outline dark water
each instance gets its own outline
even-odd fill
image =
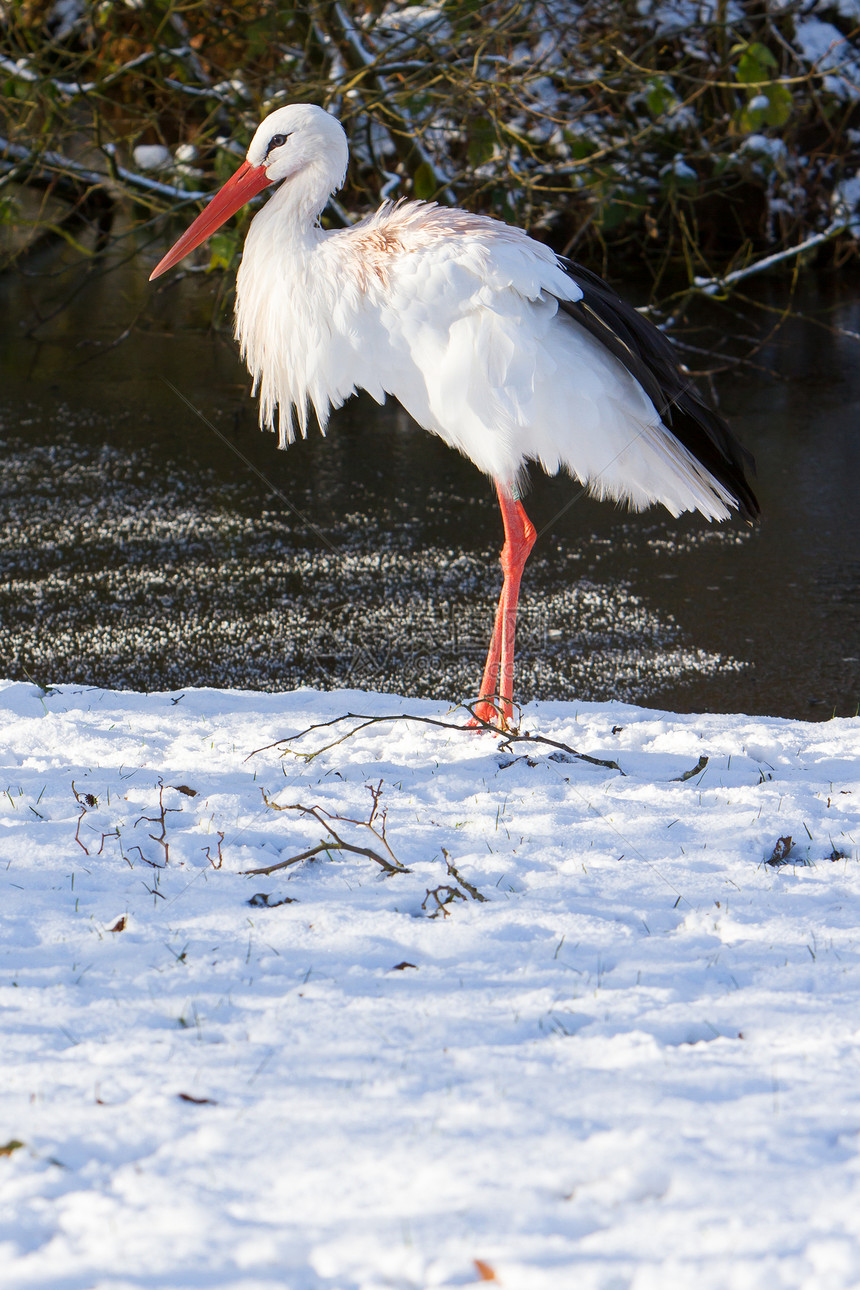
[[[150,689],[205,684],[266,688],[349,685],[461,700],[475,694],[499,586],[500,520],[490,484],[466,461],[411,424],[399,410],[358,399],[333,417],[326,440],[316,435],[281,454],[260,430],[229,332],[225,284],[193,275],[151,288],[142,261],[114,267],[67,252],[44,255],[0,279],[3,336],[0,396],[0,674],[14,678]],[[721,407],[757,458],[765,521],[758,531],[651,511],[637,517],[577,496],[574,481],[535,474],[527,508],[542,534],[524,578],[517,697],[621,699],[682,710],[742,711],[819,719],[857,713],[860,693],[860,338],[857,284],[831,274],[809,282],[794,303],[809,319],[790,321],[744,366],[716,380]],[[703,313],[696,344],[723,345],[728,334],[766,336],[785,297],[780,285],[750,282],[758,301],[739,313],[715,306]],[[171,381],[212,426],[188,408],[163,379]]]

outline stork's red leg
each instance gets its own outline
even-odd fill
[[[536,539],[536,532],[520,501],[501,485],[496,484],[505,532],[505,540],[501,555],[503,582],[495,619],[494,628],[480,689],[480,697],[474,711],[482,720],[500,723],[503,727],[512,720],[513,710],[512,704],[515,636],[517,608],[522,571]]]

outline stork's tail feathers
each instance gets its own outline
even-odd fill
[[[582,298],[576,301],[559,300],[559,308],[605,346],[627,369],[645,390],[672,436],[688,451],[719,486],[719,492],[732,500],[742,518],[753,524],[760,516],[760,507],[745,473],[755,469],[753,457],[737,440],[722,417],[705,403],[690,379],[680,368],[674,348],[662,332],[616,295],[602,279],[578,264],[562,260],[566,271],[582,290]]]

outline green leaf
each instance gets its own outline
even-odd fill
[[[470,123],[468,132],[467,153],[469,162],[472,167],[477,167],[492,159],[495,150],[496,134],[492,121],[487,117],[480,117]]]
[[[735,78],[742,84],[754,84],[772,79],[773,72],[778,69],[778,62],[772,52],[765,46],[757,41],[750,44],[735,46],[733,52],[743,51],[739,60]]]
[[[766,124],[770,126],[780,126],[785,124],[791,115],[793,104],[791,92],[786,86],[778,84],[770,85],[766,92],[770,105],[765,114]]]
[[[567,138],[572,158],[576,160],[583,160],[587,158],[597,151],[598,145],[594,142],[585,136],[580,134]]]
[[[238,232],[232,228],[226,228],[215,233],[209,238],[210,256],[209,270],[229,268],[236,254],[238,247]]]
[[[651,115],[656,118],[665,114],[676,104],[677,99],[671,87],[663,77],[655,77],[649,83],[649,87],[646,96],[646,104]]]
[[[413,177],[413,190],[415,197],[421,200],[429,200],[436,194],[438,183],[435,173],[431,165],[423,161],[417,168]]]
[[[9,1156],[15,1151],[23,1148],[25,1144],[21,1141],[16,1139],[10,1139],[9,1141],[0,1147],[0,1157],[5,1156]]]
[[[17,222],[20,213],[17,202],[10,196],[0,196],[0,225],[13,224]]]
[[[789,120],[793,107],[793,100],[790,91],[784,85],[772,84],[760,89],[741,110],[739,116],[740,129],[748,133],[753,133],[765,127],[781,127]],[[762,99],[766,100],[766,104],[751,105]]]
[[[600,221],[602,228],[608,231],[619,228],[626,221],[629,216],[629,211],[626,205],[622,205],[614,202],[609,202],[602,209]]]

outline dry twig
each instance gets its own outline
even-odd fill
[[[514,730],[502,731],[476,714],[475,706],[465,704],[461,705],[469,715],[469,724],[460,724],[414,714],[395,714],[380,716],[371,716],[349,712],[331,720],[313,724],[298,733],[257,749],[248,754],[249,758],[275,748],[283,748],[283,755],[293,755],[309,762],[371,726],[392,722],[410,721],[473,736],[478,728],[500,737],[499,751],[509,751],[514,744],[545,747],[564,754],[569,758],[615,771],[624,776],[625,772],[615,760],[599,758],[580,752],[565,743],[534,732]],[[360,723],[338,738],[311,752],[299,751],[290,745],[316,730],[329,728],[348,720]]]
[[[386,811],[381,812],[378,828],[374,823],[378,815],[382,784],[381,780],[377,786],[367,785],[372,797],[372,806],[367,820],[359,820],[330,813],[319,805],[307,807],[301,804],[282,805],[273,801],[263,788],[261,792],[266,805],[276,811],[298,812],[311,817],[321,825],[328,837],[312,847],[285,860],[266,866],[245,870],[247,874],[267,875],[322,854],[330,855],[334,852],[342,852],[364,856],[374,861],[388,874],[412,872],[397,860],[386,839],[385,832]],[[387,855],[383,855],[372,847],[362,846],[347,840],[335,829],[334,823],[351,825],[357,828],[366,828],[381,845]]]

